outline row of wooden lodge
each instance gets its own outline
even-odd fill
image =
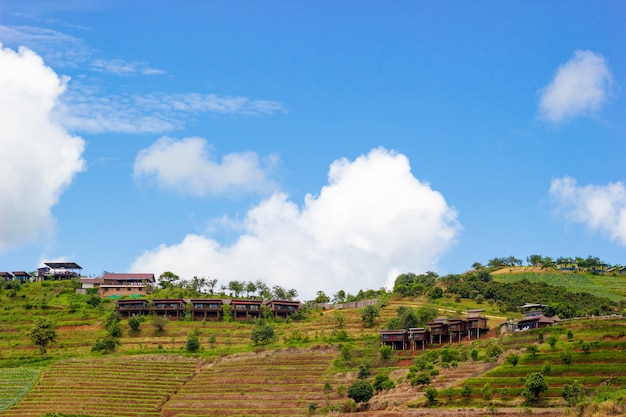
[[[300,301],[277,300],[266,301],[253,299],[156,299],[150,300],[134,298],[136,299],[118,299],[116,309],[124,319],[133,316],[145,316],[149,315],[166,317],[175,320],[179,320],[189,313],[193,321],[221,321],[224,316],[224,305],[229,305],[232,318],[238,321],[247,321],[261,318],[264,311],[270,312],[274,318],[286,318],[301,310],[301,305]]]
[[[486,318],[483,314],[484,310],[467,310],[467,319],[456,318],[452,319],[444,318],[436,318],[428,323],[426,328],[414,328],[394,330],[380,330],[381,344],[389,346],[394,350],[408,350],[425,349],[426,345],[431,344],[440,344],[454,342],[459,342],[463,340],[473,340],[478,338],[489,331]]]

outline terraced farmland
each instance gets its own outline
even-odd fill
[[[303,350],[286,349],[277,351],[269,351],[256,354],[246,354],[227,358],[202,370],[173,396],[163,407],[163,417],[208,416],[307,416],[309,404],[340,399],[336,393],[324,393],[324,383],[329,382],[334,388],[340,381],[332,377],[325,377],[326,372],[336,355],[332,349],[309,349]]]
[[[10,407],[19,401],[23,396],[27,394],[36,380],[39,374],[38,369],[20,367],[18,368],[8,368],[0,369],[0,412]]]
[[[117,359],[69,360],[59,362],[42,372],[39,382],[22,401],[2,413],[2,417],[28,417],[41,416],[48,413],[85,414],[96,417],[100,416],[159,417],[162,404],[169,398],[170,393],[175,391],[192,378],[196,368],[196,361],[191,358],[162,357],[125,357]]]

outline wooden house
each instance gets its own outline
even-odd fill
[[[186,301],[183,299],[153,299],[152,301],[151,310],[154,316],[158,316],[167,317],[168,319],[177,320],[185,316],[186,310]]]
[[[409,328],[409,333],[408,337],[411,345],[411,349],[414,350],[420,348],[423,350],[425,349],[425,345],[430,342],[430,333],[424,328]]]
[[[529,316],[517,321],[517,330],[521,331],[533,329],[538,328],[544,328],[555,324],[555,320],[551,318],[541,315],[536,316]]]
[[[19,280],[21,282],[30,282],[31,278],[32,278],[31,274],[25,271],[12,271],[13,279]]]
[[[0,279],[4,282],[10,281],[13,279],[13,275],[9,272],[0,272]]]
[[[439,317],[434,319],[427,324],[429,328],[430,332],[431,339],[431,343],[436,343],[440,344],[449,341],[449,330],[448,319]]]
[[[102,297],[107,297],[138,296],[142,296],[151,293],[156,280],[154,274],[148,273],[105,273],[101,278],[99,293]]]
[[[523,305],[519,307],[519,308],[524,315],[526,317],[530,317],[539,316],[543,315],[546,305],[541,304],[527,303]]]
[[[118,300],[117,303],[116,311],[119,312],[122,318],[128,318],[132,316],[144,316],[150,314],[150,309],[149,302],[144,299],[127,299],[125,300]]]
[[[192,299],[190,300],[192,315],[192,319],[196,321],[200,320],[209,321],[220,321],[222,316],[223,308],[223,299]]]
[[[301,303],[298,301],[274,300],[271,300],[264,303],[268,311],[271,312],[274,317],[286,318],[301,309]]]
[[[450,336],[450,342],[456,341],[460,342],[460,341],[467,336],[467,321],[463,319],[459,318],[448,319],[448,324]]]
[[[261,310],[262,300],[253,300],[233,299],[230,300],[231,310],[232,316],[234,320],[243,321],[252,320],[257,319],[261,317]]]
[[[381,342],[383,346],[391,346],[392,350],[405,350],[409,348],[409,341],[408,334],[407,330],[402,329],[398,330],[382,330],[378,332],[381,336]]]
[[[484,315],[484,310],[480,309],[474,310],[467,310],[467,332],[469,340],[480,338],[480,336],[488,332],[489,330],[486,317]]]

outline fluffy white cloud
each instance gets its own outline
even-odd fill
[[[558,69],[554,78],[550,84],[543,89],[539,104],[539,116],[543,119],[555,123],[561,122],[562,120],[595,111],[607,100],[612,79],[612,75],[603,56],[590,51],[577,50],[572,58]]]
[[[273,154],[261,161],[255,152],[233,153],[223,156],[221,163],[215,162],[214,149],[204,139],[196,137],[186,138],[178,141],[168,137],[162,137],[149,147],[139,152],[134,165],[134,175],[136,179],[141,180],[146,179],[155,181],[160,187],[182,194],[201,196],[212,194],[228,194],[244,192],[267,192],[275,189],[275,184],[270,178],[271,171],[278,161],[278,157]]]
[[[59,78],[55,72],[45,65],[42,59],[29,49],[21,48],[17,51],[0,46],[0,125],[0,168],[2,178],[0,182],[0,250],[31,241],[53,225],[51,210],[76,173],[84,169],[84,162],[81,157],[85,143],[81,138],[72,136],[60,125],[51,119],[51,112],[65,88],[66,80]]]
[[[157,275],[169,269],[184,277],[210,276],[225,284],[230,280],[264,280],[269,284],[298,289],[302,298],[311,298],[318,289],[333,293],[341,289],[350,292],[389,285],[400,272],[435,270],[439,259],[453,244],[460,229],[455,210],[448,206],[441,194],[415,178],[412,174],[408,159],[404,155],[378,148],[352,162],[342,158],[331,164],[328,183],[317,196],[308,194],[302,207],[288,200],[286,194],[276,193],[249,211],[243,222],[243,232],[231,246],[224,246],[209,237],[189,234],[182,242],[170,246],[162,245],[139,256],[130,267],[133,271],[154,271]]]
[[[590,228],[607,234],[611,240],[615,240],[626,247],[626,186],[623,182],[610,183],[606,185],[595,185],[579,186],[574,178],[564,177],[552,180],[549,194],[558,204],[559,213],[563,213],[565,217],[575,222],[586,224]]]

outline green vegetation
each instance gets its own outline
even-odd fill
[[[348,389],[348,397],[352,399],[357,403],[362,402],[368,402],[372,397],[374,393],[373,387],[369,382],[363,381],[357,381],[352,384]]]

